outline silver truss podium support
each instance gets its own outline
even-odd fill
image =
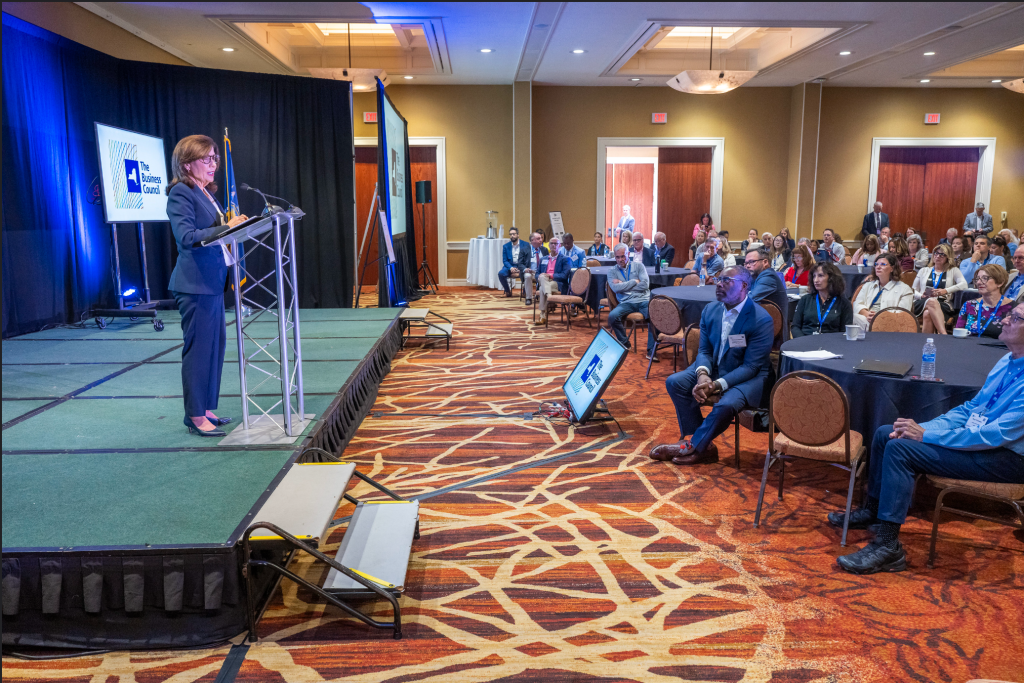
[[[229,249],[234,290],[236,341],[239,360],[239,374],[242,409],[242,428],[231,433],[221,444],[291,443],[305,427],[301,345],[294,222],[305,214],[295,206],[287,211],[278,210],[270,215],[245,223],[243,227],[206,244],[219,244]],[[258,277],[246,267],[246,257],[254,266],[261,248],[272,253],[273,269]],[[280,399],[266,409],[255,399],[268,383],[280,384]],[[274,322],[274,337],[270,339],[259,322]],[[247,320],[243,314],[245,305],[251,307],[253,314]]]

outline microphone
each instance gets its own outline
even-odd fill
[[[245,183],[240,183],[239,188],[245,191],[252,191],[258,194],[263,198],[265,205],[265,209],[263,213],[265,215],[273,214],[275,210],[280,211],[285,211],[281,207],[271,204],[264,193],[258,189],[250,186]]]

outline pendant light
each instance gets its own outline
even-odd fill
[[[718,94],[728,92],[744,84],[756,75],[758,71],[718,70],[712,69],[713,47],[713,32],[715,28],[711,27],[711,43],[709,47],[709,68],[705,70],[687,70],[680,73],[666,82],[669,86],[681,92],[696,94]]]

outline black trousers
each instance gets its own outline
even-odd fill
[[[182,380],[185,414],[189,417],[197,417],[217,408],[226,346],[226,327],[223,294],[212,295],[172,292],[179,308],[184,341],[182,352]]]

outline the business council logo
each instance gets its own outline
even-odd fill
[[[144,161],[138,159],[137,145],[111,139],[109,143],[110,167],[113,179],[115,206],[120,209],[143,209],[143,194],[159,194],[163,183],[162,176],[151,175],[150,166]]]

